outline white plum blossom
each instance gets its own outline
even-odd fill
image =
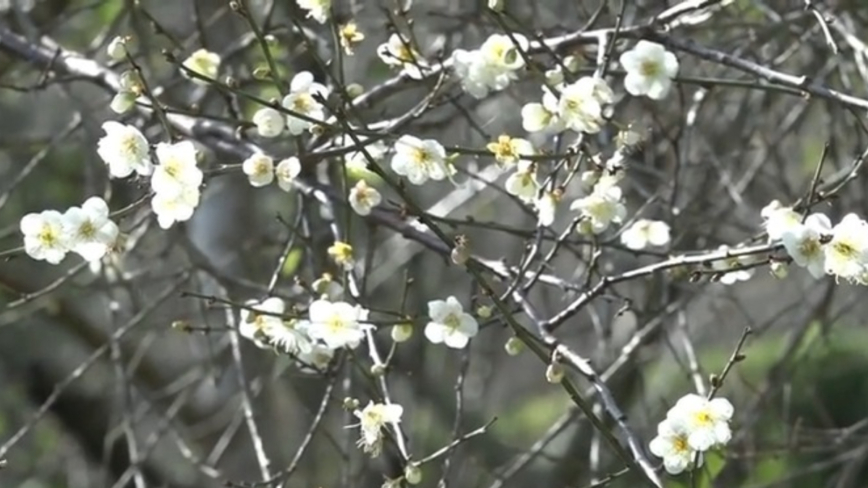
[[[216,80],[221,62],[220,55],[209,51],[205,49],[198,49],[189,56],[182,64],[183,67],[190,71],[210,80]],[[186,70],[182,70],[182,74],[194,83],[202,85],[208,85],[210,81],[206,81],[200,78],[192,77]]]
[[[621,242],[628,248],[634,250],[640,250],[650,246],[664,246],[670,242],[670,228],[665,222],[646,219],[639,219],[624,231],[621,235]]]
[[[539,188],[539,184],[536,178],[536,163],[526,160],[520,160],[517,166],[516,171],[509,176],[504,184],[506,191],[510,194],[514,195],[524,202],[528,203],[535,202]]]
[[[370,454],[374,457],[378,456],[381,450],[382,442],[382,429],[389,425],[395,425],[400,422],[403,412],[403,406],[396,404],[386,404],[369,402],[364,408],[360,410],[356,409],[353,413],[360,421],[359,425],[361,433],[359,445],[365,452]]]
[[[109,217],[109,207],[101,197],[91,197],[83,203],[81,207],[71,207],[63,215],[63,223],[66,236],[66,244],[71,251],[80,255],[84,260],[91,262],[101,259],[115,243],[119,235],[119,228]]]
[[[433,300],[428,303],[428,315],[431,321],[426,325],[424,333],[427,339],[436,345],[442,343],[451,348],[460,349],[466,347],[470,339],[478,333],[478,324],[475,318],[464,311],[462,305],[453,295],[444,300]]]
[[[132,126],[113,121],[106,121],[101,125],[106,135],[99,139],[97,146],[97,152],[101,159],[107,164],[110,176],[114,178],[124,178],[135,172],[141,175],[150,175],[153,169],[150,157],[148,141],[138,129]]]
[[[285,312],[285,303],[280,297],[269,297],[262,301],[253,300],[249,300],[244,304],[250,308],[241,309],[238,331],[240,335],[252,341],[260,348],[269,348],[270,335],[273,331],[282,326],[283,320],[280,316]]]
[[[326,23],[330,15],[330,11],[332,0],[297,0],[298,6],[303,9],[308,11],[307,17],[312,18],[322,24]]]
[[[488,144],[486,148],[493,153],[498,164],[504,167],[511,167],[518,163],[521,156],[533,156],[536,152],[531,142],[525,139],[519,138],[514,138],[507,135],[500,135],[497,141]]]
[[[652,454],[663,459],[664,468],[669,474],[676,475],[690,468],[697,456],[697,451],[690,447],[688,440],[689,433],[685,425],[681,423],[664,420],[658,424],[657,435],[649,444],[649,449]],[[699,454],[699,465],[702,466],[703,456]]]
[[[722,273],[719,279],[720,284],[731,285],[741,281],[747,281],[753,276],[754,268],[743,268],[747,265],[751,263],[752,258],[749,256],[730,256],[724,259],[714,261],[712,264],[713,269]],[[730,248],[726,245],[722,245],[716,250],[719,252],[729,252]]]
[[[533,132],[554,133],[561,132],[565,127],[563,120],[559,117],[558,97],[551,92],[547,87],[543,87],[543,95],[541,103],[530,103],[523,106],[521,110],[522,126],[526,131],[533,133]]]
[[[782,233],[781,239],[787,252],[798,266],[807,268],[811,275],[818,279],[825,275],[825,254],[822,242],[823,236],[831,234],[832,224],[824,214],[815,213],[806,218],[804,224],[799,224],[790,227]]]
[[[764,221],[764,226],[768,236],[769,242],[777,241],[782,238],[785,233],[801,225],[802,216],[790,207],[784,207],[778,200],[774,200],[761,210],[761,215]]]
[[[613,223],[621,223],[626,215],[626,209],[622,200],[622,190],[617,186],[598,182],[590,195],[576,200],[571,204],[570,209],[579,212],[584,224],[579,226],[579,230],[599,234],[606,230]]]
[[[325,98],[328,96],[328,90],[322,84],[315,82],[312,73],[303,70],[294,76],[290,85],[290,92],[282,99],[282,106],[291,111],[320,121],[325,119],[325,108],[314,96]],[[310,121],[291,115],[287,115],[286,124],[290,134],[298,136],[315,124]]]
[[[687,432],[687,442],[690,448],[699,451],[705,451],[713,447],[727,444],[730,440],[732,435],[729,423],[734,411],[732,404],[724,398],[715,398],[710,400],[703,396],[695,394],[687,394],[674,405],[667,414],[667,421],[680,426]]]
[[[421,55],[411,46],[410,42],[397,33],[392,33],[387,42],[378,46],[377,53],[380,59],[387,65],[401,68],[403,73],[412,79],[422,79],[424,76],[424,71],[428,69],[428,64]]]
[[[31,213],[24,216],[20,222],[20,229],[24,237],[24,244],[25,252],[32,258],[38,260],[44,260],[52,264],[59,264],[64,258],[69,250],[67,243],[67,237],[64,227],[63,215],[59,212],[54,210],[46,210],[39,213]]]
[[[284,191],[289,192],[293,187],[293,181],[297,178],[301,171],[301,164],[297,157],[290,157],[279,162],[274,171],[277,178],[278,186]]]
[[[273,159],[268,155],[261,153],[255,153],[242,162],[242,170],[248,177],[251,186],[256,187],[263,187],[269,185],[274,181],[275,175]]]
[[[539,225],[546,227],[551,226],[553,223],[555,218],[556,208],[560,198],[551,192],[544,191],[541,196],[534,201],[534,206],[537,212]]]
[[[524,59],[519,52],[527,50],[528,44],[527,38],[519,34],[514,34],[512,40],[508,35],[494,34],[489,37],[478,50],[470,51],[458,49],[453,52],[453,67],[462,84],[463,89],[473,96],[480,99],[486,97],[490,91],[500,91],[507,87],[511,81],[517,78],[515,71],[524,66]]]
[[[158,143],[155,150],[156,156],[160,164],[155,168],[151,177],[151,186],[155,193],[164,194],[168,196],[179,193],[188,188],[198,188],[203,180],[203,173],[197,166],[197,155],[195,147],[191,141],[183,141],[176,143]]]
[[[840,222],[831,229],[831,240],[824,246],[825,262],[825,269],[828,274],[851,281],[856,281],[862,279],[866,271],[866,265],[868,265],[868,224],[855,214],[849,213]]]
[[[366,330],[372,326],[362,322],[367,319],[368,311],[358,305],[354,306],[343,301],[333,302],[320,299],[312,302],[309,309],[309,320],[305,325],[308,334],[312,339],[320,340],[331,349],[337,349],[343,347],[356,348],[364,337]]]
[[[664,99],[670,90],[672,81],[679,69],[679,63],[675,55],[665,49],[662,45],[647,41],[641,40],[629,51],[623,53],[620,57],[620,63],[627,72],[624,83],[626,91],[634,96],[647,95],[650,99],[659,100]]]
[[[431,139],[423,140],[411,135],[403,135],[395,142],[395,153],[391,161],[391,167],[398,175],[405,176],[413,185],[421,185],[430,179],[439,181],[445,179],[448,175],[448,170],[446,166],[446,150],[438,141]]]
[[[372,209],[381,203],[382,197],[380,193],[374,188],[370,186],[363,180],[359,180],[350,191],[348,199],[350,205],[355,212],[362,216],[370,215]]]
[[[604,105],[612,103],[614,99],[614,94],[608,86],[605,81],[591,77],[584,77],[571,84],[564,87],[557,104],[557,115],[566,127],[577,132],[596,133],[601,130],[603,122],[603,109]]]
[[[200,192],[198,188],[191,186],[180,187],[176,192],[159,192],[155,194],[151,201],[151,206],[157,217],[158,223],[162,229],[169,229],[176,222],[181,222],[189,220],[192,216],[195,209],[198,206],[200,198]]]
[[[283,131],[286,126],[286,119],[282,113],[275,109],[270,107],[263,107],[256,111],[252,119],[253,124],[255,124],[259,135],[268,138],[273,138],[279,136]]]

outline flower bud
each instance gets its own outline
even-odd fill
[[[488,0],[487,4],[488,8],[494,11],[499,12],[503,11],[504,7],[504,0]]]
[[[785,279],[788,275],[788,267],[786,263],[777,261],[775,261],[770,264],[770,274],[778,279]]]
[[[451,252],[451,259],[454,264],[459,265],[464,265],[470,259],[470,252],[467,238],[464,236],[458,236],[455,240],[455,245]]]
[[[523,351],[525,346],[523,342],[517,337],[513,336],[506,342],[504,348],[507,354],[511,356],[517,356]]]
[[[124,91],[116,94],[113,98],[110,104],[110,109],[117,114],[122,114],[130,110],[135,104],[137,97],[135,93]]]
[[[356,83],[352,83],[346,86],[346,91],[347,95],[351,98],[356,98],[364,92],[364,87],[360,84]]]
[[[416,485],[422,481],[422,472],[418,465],[410,463],[406,466],[404,472],[404,477],[407,482],[412,485]]]
[[[370,369],[371,374],[376,377],[378,377],[383,376],[386,372],[386,366],[378,363],[379,364],[374,364]]]
[[[558,363],[552,363],[548,365],[545,374],[546,378],[549,383],[555,384],[560,383],[563,379],[565,373],[562,365]]]
[[[342,405],[344,409],[350,411],[355,410],[359,408],[360,402],[356,399],[351,397],[347,397],[343,399]]]
[[[393,326],[390,332],[391,337],[394,342],[399,343],[405,342],[410,339],[413,333],[413,329],[412,324],[407,323],[403,324],[400,324]]]
[[[270,69],[266,66],[257,66],[253,71],[252,75],[255,79],[260,80],[264,80],[270,76]]]
[[[113,39],[107,46],[107,52],[109,56],[112,60],[119,61],[126,59],[126,46],[125,48],[126,40],[119,36]]]
[[[477,308],[476,314],[479,318],[486,319],[491,318],[493,311],[492,306],[482,305]]]

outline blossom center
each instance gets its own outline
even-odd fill
[[[57,245],[59,241],[59,237],[58,233],[55,229],[50,226],[44,226],[38,235],[38,239],[44,246],[49,247],[53,247]]]
[[[87,239],[92,239],[96,234],[97,230],[95,225],[91,220],[87,220],[83,222],[79,228],[79,234],[82,238]]]
[[[858,254],[856,247],[849,243],[844,241],[838,241],[833,244],[833,250],[843,258],[850,259],[855,259]]]
[[[677,452],[681,453],[689,451],[689,445],[686,436],[680,435],[673,440],[672,445],[673,449]]]
[[[815,256],[819,254],[821,250],[821,246],[818,240],[814,239],[805,239],[800,243],[799,248],[799,252],[805,256]]]
[[[305,113],[311,110],[313,100],[309,95],[305,94],[301,94],[295,98],[292,103],[292,106],[295,111]]]
[[[328,330],[333,334],[338,334],[344,329],[346,325],[344,321],[339,315],[334,315],[329,317],[325,323]]]
[[[461,323],[460,319],[455,313],[451,313],[443,320],[443,324],[448,328],[453,331],[459,328]]]
[[[657,76],[660,72],[660,67],[658,63],[654,61],[643,61],[640,66],[640,72],[643,76],[648,77],[653,77]]]
[[[131,135],[124,138],[121,142],[121,146],[123,153],[129,157],[138,156],[139,150],[136,138]]]
[[[411,156],[414,163],[419,166],[428,166],[432,159],[431,155],[423,149],[417,148],[413,148]]]
[[[694,419],[697,424],[703,426],[707,426],[713,423],[713,419],[709,412],[705,411],[699,411],[694,414]]]

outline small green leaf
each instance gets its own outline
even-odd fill
[[[284,262],[281,272],[283,276],[293,276],[298,269],[302,259],[303,255],[303,250],[300,248],[292,248],[289,252]]]

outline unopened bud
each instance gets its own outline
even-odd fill
[[[778,279],[785,279],[788,275],[788,267],[786,263],[777,261],[775,261],[770,264],[770,274]]]
[[[379,377],[384,375],[386,371],[386,369],[385,365],[381,364],[377,363],[379,364],[374,364],[370,369],[371,374],[376,377]]]
[[[254,69],[252,74],[255,79],[261,80],[265,79],[270,76],[270,69],[266,66],[259,66]]]
[[[124,91],[116,94],[110,103],[110,109],[117,114],[122,114],[130,110],[135,104],[137,96],[134,92]]]
[[[494,11],[499,12],[503,11],[504,7],[504,0],[488,0],[488,8]]]
[[[116,61],[122,60],[126,58],[126,46],[125,48],[126,41],[123,37],[117,36],[108,44],[107,48],[107,52],[110,58]]]
[[[413,333],[413,328],[412,324],[407,323],[393,326],[390,332],[391,337],[394,342],[399,343],[405,342],[410,339]]]
[[[455,240],[455,246],[451,252],[451,259],[454,264],[460,265],[464,265],[470,257],[470,254],[467,237],[463,236],[458,236]]]
[[[364,87],[360,84],[356,83],[352,83],[346,86],[346,91],[347,95],[351,98],[356,98],[364,92]]]
[[[482,305],[477,308],[476,313],[477,316],[484,319],[488,319],[492,316],[493,310],[491,306]]]
[[[517,337],[513,336],[506,342],[504,348],[507,354],[511,356],[517,356],[523,351],[525,346],[523,342]]]
[[[410,463],[406,466],[404,472],[404,477],[407,482],[412,485],[416,485],[422,481],[422,472],[418,465]]]
[[[343,399],[342,405],[344,409],[350,411],[358,409],[360,404],[358,400],[351,397],[347,397]]]
[[[563,379],[565,373],[562,365],[556,363],[552,363],[548,365],[545,374],[546,378],[549,383],[555,384],[560,383]]]

